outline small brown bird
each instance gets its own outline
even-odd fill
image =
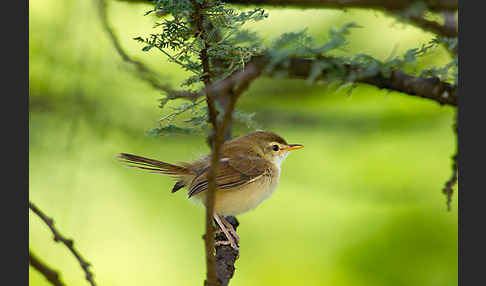
[[[213,217],[227,238],[230,245],[236,249],[239,238],[231,224],[226,221],[223,216],[237,215],[253,209],[266,199],[275,191],[280,175],[281,164],[291,150],[303,148],[301,144],[287,144],[283,138],[271,132],[257,131],[225,142],[222,147],[221,157],[216,178],[216,189],[214,205],[215,212]],[[178,180],[172,189],[172,194],[185,186],[188,190],[189,199],[196,199],[205,204],[208,185],[207,177],[210,165],[210,155],[206,156],[191,163],[182,163],[175,165],[130,154],[121,153],[117,157],[124,162],[132,164],[130,166],[158,173],[170,175]]]

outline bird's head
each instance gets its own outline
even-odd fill
[[[270,161],[279,166],[287,156],[290,151],[303,148],[304,146],[300,144],[289,144],[280,136],[272,132],[264,131],[256,131],[239,138],[253,148],[260,154],[262,154],[264,159]]]

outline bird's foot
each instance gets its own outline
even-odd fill
[[[219,245],[231,245],[232,248],[236,250],[240,250],[239,249],[236,242],[235,241],[236,238],[231,235],[224,223],[224,217],[222,222],[221,218],[218,215],[214,214],[214,218],[219,226],[221,231],[226,235],[227,241],[216,241],[214,246]],[[231,225],[231,229],[233,230],[234,234],[235,232]],[[237,240],[239,244],[239,236]]]
[[[234,228],[231,223],[230,223],[223,217],[222,219],[223,225],[224,223],[228,230],[235,239],[237,243],[240,243],[240,239],[238,234],[236,232]]]
[[[230,245],[233,249],[238,250],[239,250],[239,248],[234,241],[226,240],[222,240],[224,241],[215,241],[215,246],[228,245]]]

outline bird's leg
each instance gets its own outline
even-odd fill
[[[226,240],[224,241],[215,241],[215,246],[228,245],[232,244],[231,243],[231,242]]]
[[[240,243],[240,239],[238,234],[236,232],[234,228],[231,223],[230,223],[223,217],[222,216],[222,221],[225,225],[229,231],[236,240],[237,243]]]
[[[238,247],[234,239],[228,231],[221,219],[217,214],[214,214],[213,216],[220,228],[223,232],[228,240],[228,241],[232,248],[238,250]],[[220,243],[216,242],[217,245],[226,245],[228,244],[224,242]]]

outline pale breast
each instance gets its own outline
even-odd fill
[[[248,211],[255,208],[262,202],[273,194],[277,187],[279,177],[279,173],[276,169],[274,175],[270,176],[266,174],[254,181],[246,185],[236,189],[230,190],[216,190],[215,207],[215,213],[226,216],[231,215],[237,215]],[[205,201],[206,192],[195,195],[194,198]]]

